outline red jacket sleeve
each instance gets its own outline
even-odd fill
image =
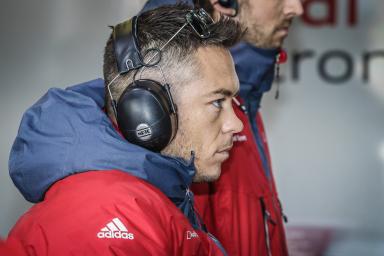
[[[10,238],[5,241],[0,238],[0,255],[5,256],[26,256],[27,254],[22,245],[18,240]]]

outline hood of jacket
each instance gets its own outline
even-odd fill
[[[44,195],[51,185],[57,181],[70,175],[91,170],[120,170],[145,180],[158,188],[179,207],[185,212],[189,211],[189,193],[188,188],[192,181],[195,171],[192,157],[188,162],[181,159],[164,156],[129,143],[118,133],[103,110],[104,102],[104,83],[103,79],[99,79],[64,89],[51,89],[27,111],[23,116],[18,133],[11,150],[9,161],[9,171],[13,182],[27,200],[35,203],[44,199]]]
[[[276,58],[279,51],[278,49],[265,49],[257,48],[248,43],[242,42],[231,48],[231,53],[234,60],[236,72],[238,76],[240,84],[240,96],[247,104],[251,104],[257,111],[259,107],[261,99],[264,93],[270,90],[274,79]]]

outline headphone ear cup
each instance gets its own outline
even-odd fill
[[[171,142],[175,135],[177,130],[177,114],[172,112],[170,102],[166,91],[160,83],[152,80],[143,79],[141,80],[136,80],[125,89],[120,98],[117,105],[117,120],[119,128],[125,138],[132,143],[146,148],[152,151],[159,152],[167,146]]]

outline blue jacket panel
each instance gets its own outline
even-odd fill
[[[10,153],[9,166],[10,175],[14,183],[26,199],[31,202],[37,202],[43,200],[44,194],[53,183],[70,175],[90,170],[121,170],[143,179],[156,186],[187,214],[191,214],[190,209],[190,200],[192,195],[187,190],[195,173],[193,159],[188,162],[182,160],[161,155],[129,143],[115,130],[111,122],[103,110],[104,98],[104,83],[103,79],[98,79],[65,89],[51,89],[25,113],[22,119],[18,133]]]
[[[260,49],[246,43],[240,43],[231,49],[231,53],[233,57],[237,74],[240,82],[240,97],[244,100],[244,104],[247,110],[248,117],[253,133],[254,137],[263,166],[264,171],[267,177],[271,179],[271,167],[270,167],[267,155],[267,151],[264,147],[264,144],[257,126],[255,117],[259,110],[263,94],[270,90],[274,79],[276,58],[279,49]]]

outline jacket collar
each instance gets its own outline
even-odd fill
[[[234,60],[236,70],[240,83],[240,96],[247,102],[259,107],[262,95],[271,89],[272,83],[274,79],[274,73],[275,69],[276,57],[279,51],[278,49],[265,49],[257,48],[247,43],[241,43],[230,49]]]

